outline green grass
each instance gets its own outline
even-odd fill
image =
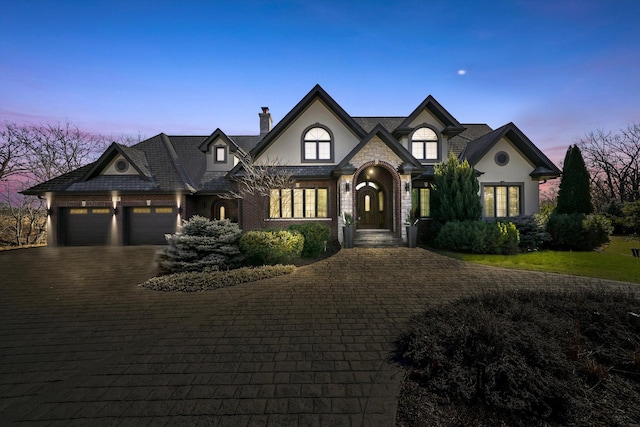
[[[497,255],[455,254],[447,253],[447,255],[470,262],[499,267],[550,272],[640,283],[640,258],[634,258],[631,253],[631,247],[640,247],[640,240],[626,237],[614,236],[610,244],[601,251],[583,252],[543,251],[514,255]]]

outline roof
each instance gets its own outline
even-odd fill
[[[460,156],[467,159],[472,166],[475,166],[494,145],[502,138],[506,138],[526,157],[535,165],[535,169],[529,174],[533,177],[545,177],[550,178],[560,176],[561,172],[526,136],[514,123],[509,123],[468,143],[466,147],[462,152]]]
[[[388,116],[352,117],[317,84],[272,130],[263,137],[259,135],[226,135],[220,128],[207,136],[169,136],[162,133],[130,147],[114,143],[94,162],[70,172],[25,190],[24,194],[35,195],[51,192],[95,192],[122,191],[212,193],[226,192],[230,190],[229,176],[242,174],[241,162],[229,172],[217,171],[207,171],[207,161],[203,151],[207,151],[212,142],[220,137],[229,147],[230,152],[249,153],[255,159],[314,102],[319,99],[361,142],[337,165],[324,165],[282,166],[297,179],[308,179],[333,176],[348,173],[353,167],[348,163],[360,149],[376,135],[403,161],[401,169],[407,173],[420,174],[424,177],[433,176],[433,167],[422,165],[397,139],[409,133],[411,123],[426,109],[445,125],[443,131],[448,137],[449,150],[461,158],[466,158],[474,166],[500,138],[507,137],[525,157],[529,157],[536,167],[530,174],[534,177],[543,178],[559,176],[560,171],[512,122],[494,131],[487,124],[461,124],[430,95],[406,117]],[[102,170],[119,155],[125,157],[139,174],[136,175],[102,175]]]

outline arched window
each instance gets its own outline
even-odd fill
[[[213,219],[218,220],[230,219],[230,213],[231,215],[229,201],[227,200],[220,200],[213,204]]]
[[[414,131],[411,137],[411,151],[414,157],[419,160],[439,160],[439,137],[433,129],[426,127],[420,127]]]
[[[329,162],[333,161],[333,138],[331,132],[326,128],[318,124],[316,124],[309,128],[303,133],[302,148],[302,161],[307,162]]]

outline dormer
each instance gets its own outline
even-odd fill
[[[198,148],[206,154],[206,170],[219,172],[230,171],[238,162],[238,156],[244,153],[240,147],[228,137],[220,129],[216,129]]]

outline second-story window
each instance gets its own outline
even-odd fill
[[[427,127],[421,127],[414,131],[411,137],[411,151],[414,157],[419,160],[439,160],[439,151],[438,146],[439,140],[435,131]]]
[[[316,125],[304,131],[302,147],[303,153],[303,161],[308,162],[331,162],[333,159],[333,139],[329,130],[318,125]]]
[[[227,147],[225,146],[214,146],[214,159],[215,163],[225,163],[227,160]]]

